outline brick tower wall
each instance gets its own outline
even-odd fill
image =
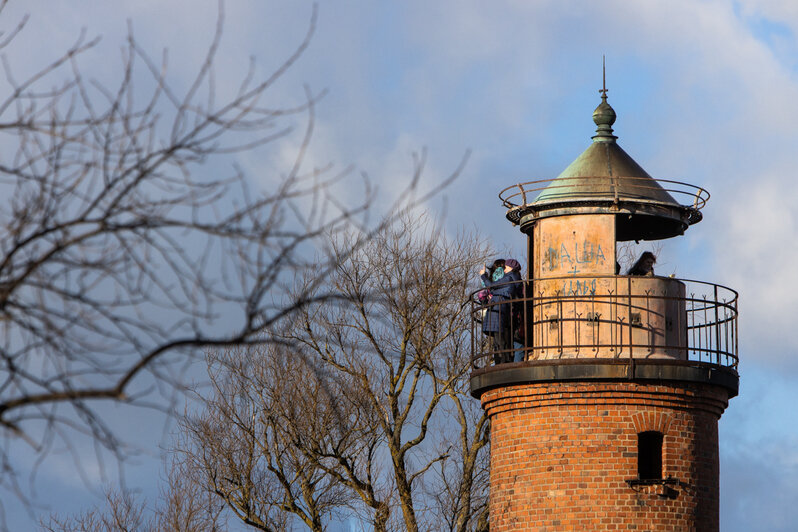
[[[629,382],[591,383],[556,382],[506,386],[486,391],[480,398],[491,420],[491,461],[490,524],[492,532],[525,530],[568,531],[636,530],[641,531],[717,531],[719,526],[719,473],[717,423],[728,402],[728,393],[724,388],[707,384],[644,384]],[[663,433],[662,477],[676,479],[666,485],[630,485],[626,480],[638,478],[638,432],[657,431]]]

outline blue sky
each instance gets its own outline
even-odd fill
[[[496,193],[513,183],[554,177],[588,146],[594,127],[590,115],[599,101],[602,55],[606,55],[609,100],[619,116],[614,128],[621,146],[654,177],[683,181],[706,188],[712,195],[703,221],[666,247],[662,262],[678,276],[724,284],[740,291],[740,395],[733,399],[720,424],[721,468],[721,519],[723,531],[792,530],[798,519],[798,426],[793,382],[798,374],[795,337],[798,194],[795,175],[798,162],[798,3],[777,0],[604,2],[423,0],[395,3],[362,1],[324,1],[319,7],[318,27],[307,53],[271,93],[277,104],[301,102],[304,85],[329,92],[320,104],[310,158],[320,165],[330,162],[340,169],[350,164],[372,177],[386,203],[404,186],[412,171],[412,153],[427,149],[426,183],[433,183],[453,170],[468,149],[472,154],[460,180],[428,206],[445,214],[449,228],[478,227],[502,249],[522,254],[523,236],[506,221]],[[179,84],[197,68],[211,37],[218,10],[214,0],[57,1],[16,3],[0,15],[0,29],[9,30],[26,11],[32,18],[18,41],[4,51],[10,64],[20,72],[47,64],[85,28],[89,36],[102,36],[101,45],[80,60],[86,75],[110,81],[119,73],[120,49],[129,19],[141,44],[156,58],[164,47],[169,49],[171,79]],[[229,0],[226,7],[226,28],[217,69],[220,91],[231,90],[253,55],[262,74],[277,66],[303,38],[312,8],[308,1]],[[38,495],[55,506],[74,507],[98,500],[69,469],[70,456],[57,454],[39,474]],[[162,440],[162,423],[127,411],[124,415],[152,428],[152,437],[141,443],[153,451],[125,470],[128,482],[146,494],[156,493],[158,478],[157,446]],[[283,169],[300,139],[290,138],[268,158],[243,158],[241,164],[263,188]],[[11,522],[24,529],[27,516],[15,513]]]

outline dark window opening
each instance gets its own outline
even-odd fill
[[[638,477],[642,480],[662,479],[662,455],[663,433],[655,431],[647,431],[638,434]]]

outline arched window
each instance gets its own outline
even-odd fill
[[[662,479],[662,456],[663,434],[657,431],[645,431],[638,434],[638,478],[642,480],[655,480]]]

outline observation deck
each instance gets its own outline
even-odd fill
[[[528,238],[528,278],[517,283],[511,300],[482,303],[471,297],[472,394],[476,396],[493,387],[542,381],[644,380],[700,382],[724,386],[732,397],[738,392],[737,292],[713,283],[653,275],[654,254],[647,275],[618,275],[617,242],[667,239],[683,235],[688,228],[702,220],[702,210],[710,196],[706,189],[678,181],[655,179],[618,145],[612,128],[617,116],[607,101],[607,90],[601,89],[601,102],[592,114],[597,129],[589,146],[554,179],[524,182],[504,189],[499,194],[508,218]],[[486,311],[492,317],[483,335],[481,321]]]
[[[738,293],[730,288],[707,282],[654,276],[590,275],[568,275],[524,280],[516,283],[519,297],[499,302],[479,303],[476,290],[470,298],[472,367],[471,392],[477,397],[490,388],[530,382],[576,380],[604,380],[689,381],[715,384],[728,388],[731,398],[738,392]],[[490,337],[482,333],[482,322],[485,312],[498,311],[502,304],[504,312],[511,312],[509,334],[513,341],[513,347],[497,347]]]

